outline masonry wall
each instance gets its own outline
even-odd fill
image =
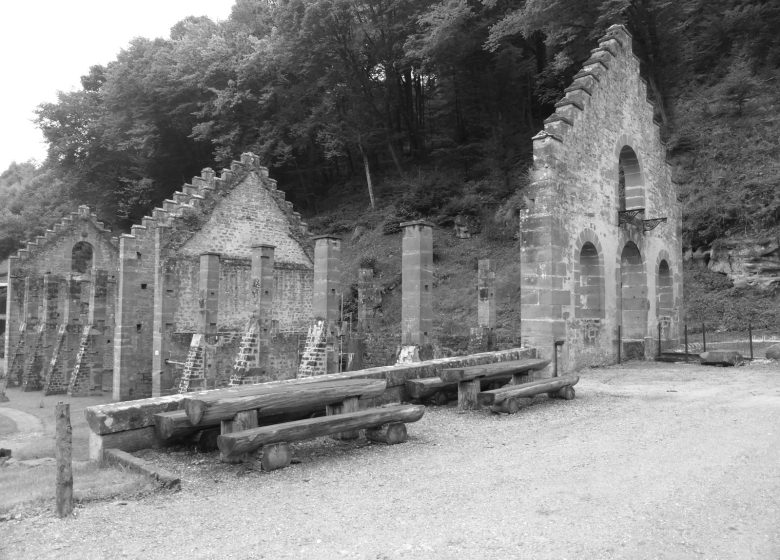
[[[659,316],[656,311],[658,270],[661,260],[666,260],[673,276],[673,305],[669,315],[669,337],[678,337],[682,300],[681,214],[658,126],[653,122],[653,107],[647,99],[646,86],[639,73],[639,62],[631,51],[631,38],[622,26],[613,26],[576,78],[542,132],[534,138],[533,182],[528,193],[530,205],[521,218],[522,334],[524,344],[550,349],[554,340],[565,340],[563,355],[564,367],[575,369],[583,366],[615,363],[618,351],[618,328],[625,320],[624,306],[637,306],[638,316],[645,316],[642,340],[635,343],[645,357],[653,354]],[[620,253],[632,242],[640,252],[645,281],[645,291],[628,296],[620,287],[626,276]],[[637,157],[640,174],[626,170],[626,209],[645,209],[630,224],[618,225],[620,208],[619,167],[621,152],[628,145]],[[588,274],[588,264],[581,251],[594,246],[598,254],[597,274]],[[666,217],[667,221],[651,231],[643,231],[642,219]]]

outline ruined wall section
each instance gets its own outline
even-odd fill
[[[204,308],[201,299],[202,262],[200,256],[205,253],[219,254],[218,270],[219,282],[216,306],[216,334],[202,337],[209,374],[208,383],[227,383],[240,340],[251,314],[254,296],[251,269],[252,246],[263,243],[276,245],[279,257],[274,268],[273,326],[279,332],[304,331],[311,318],[312,253],[306,226],[268,174],[254,154],[243,154],[240,161],[235,161],[219,175],[207,168],[144,220],[146,225],[154,231],[153,266],[146,277],[153,288],[153,323],[149,369],[152,373],[151,392],[157,396],[177,387],[195,333],[199,332]],[[291,358],[285,355],[271,358],[277,363],[288,363]]]
[[[617,352],[617,326],[620,322],[621,251],[630,240],[639,248],[646,275],[647,301],[646,352],[650,352],[657,322],[655,294],[659,260],[663,257],[668,261],[674,277],[674,326],[678,325],[682,296],[681,246],[680,242],[681,214],[658,125],[653,121],[653,107],[647,98],[647,87],[639,72],[639,62],[632,52],[630,34],[621,26],[611,26],[557,105],[555,113],[545,121],[545,129],[534,137],[534,164],[532,185],[528,192],[529,208],[522,217],[522,294],[523,338],[532,345],[547,349],[555,339],[565,339],[564,360],[569,368],[615,362]],[[576,309],[582,288],[575,286],[580,280],[580,251],[587,242],[596,247],[603,273],[603,307],[600,317],[578,317]],[[618,182],[620,154],[623,146],[629,146],[637,156],[642,175],[629,181],[641,181],[643,198],[626,195],[626,209],[644,207],[645,211],[630,224],[618,226],[620,205]],[[644,233],[641,220],[665,216],[668,222]]]
[[[65,281],[69,278],[77,278],[81,281],[91,282],[94,271],[104,271],[113,277],[117,275],[119,242],[86,206],[80,206],[77,211],[67,216],[59,223],[12,256],[8,260],[8,276],[9,280],[6,311],[7,319],[5,338],[6,350],[3,371],[10,374],[12,384],[22,382],[20,375],[23,361],[36,363],[34,374],[40,377],[45,373],[37,370],[47,367],[53,348],[48,348],[41,356],[32,356],[33,348],[32,339],[40,326],[44,300],[33,293],[32,287],[41,284],[45,275],[49,273],[59,276]],[[56,323],[48,327],[56,331],[68,331],[81,329],[80,318],[86,311],[80,308],[88,306],[87,298],[80,297],[69,304],[76,310],[67,317],[63,315],[51,318]],[[92,250],[92,256],[86,273],[73,270],[73,248],[80,242],[90,243]],[[64,308],[69,297],[68,290],[58,290],[53,296],[57,301],[48,302],[50,308]],[[76,356],[69,355],[69,349],[58,353],[66,382],[69,375],[68,368]],[[4,393],[8,378],[4,377],[0,379],[0,395]]]

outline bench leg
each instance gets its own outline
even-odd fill
[[[478,395],[480,391],[480,380],[478,379],[468,381],[462,381],[458,383],[458,408],[461,410],[470,410],[479,408],[478,399]]]
[[[524,372],[520,373],[513,374],[512,379],[509,385],[520,385],[531,381],[531,376],[530,372]]]
[[[221,423],[221,433],[223,434],[235,432],[257,427],[258,425],[258,417],[257,410],[251,410],[237,413],[232,420],[223,420]],[[249,457],[245,455],[241,457],[233,458],[228,458],[221,455],[221,461],[228,463],[239,463],[247,461]]]
[[[329,415],[339,414],[351,412],[357,412],[359,409],[359,400],[357,396],[345,399],[341,404],[326,405],[326,414]],[[353,440],[359,437],[359,430],[353,430],[332,435],[331,438],[338,440]]]
[[[366,437],[369,441],[390,444],[395,444],[404,442],[407,438],[407,431],[405,423],[389,423],[378,428],[366,429]]]
[[[277,469],[284,468],[290,465],[292,456],[289,444],[284,442],[262,446],[262,451],[261,466],[263,471],[272,471]]]

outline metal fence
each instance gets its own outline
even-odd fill
[[[721,350],[733,350],[738,352],[747,359],[763,358],[768,347],[780,341],[780,332],[767,329],[753,329],[750,323],[745,330],[725,330],[715,328],[704,323],[690,324],[683,324],[680,340],[669,338],[663,325],[659,323],[658,330],[658,354],[682,354],[687,356],[698,355],[706,351]]]

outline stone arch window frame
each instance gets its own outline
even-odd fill
[[[70,272],[77,274],[91,274],[96,267],[97,255],[96,245],[87,238],[83,238],[73,243],[70,247],[69,252],[71,256],[70,265]],[[83,245],[90,246],[91,253],[84,270],[79,270],[76,268],[75,255],[76,248]]]
[[[615,145],[614,158],[615,156],[615,198],[618,211],[645,209],[646,201],[646,187],[644,173],[645,166],[642,160],[640,144],[636,138],[627,134],[621,134]],[[631,186],[628,177],[624,171],[625,197],[621,197],[620,192],[620,179],[621,159],[626,148],[628,148],[636,159],[635,173],[631,173]],[[629,187],[635,190],[629,198],[628,191]],[[625,165],[623,167],[625,171]]]
[[[604,320],[606,317],[606,278],[604,252],[603,248],[596,234],[591,230],[584,230],[580,234],[575,245],[575,258],[573,261],[573,315],[576,319],[597,320],[595,319]],[[601,281],[599,285],[599,299],[600,305],[598,314],[588,313],[583,313],[584,309],[580,304],[582,293],[582,270],[581,257],[583,249],[589,244],[595,248],[597,255],[597,268]]]
[[[675,299],[675,291],[674,272],[671,263],[672,262],[667,251],[663,248],[657,255],[654,271],[655,273],[655,282],[656,318],[666,315],[672,316],[673,312]],[[668,286],[670,289],[670,301],[668,307],[661,307],[661,266],[665,262],[668,272]],[[668,311],[668,313],[662,313],[662,309]]]

